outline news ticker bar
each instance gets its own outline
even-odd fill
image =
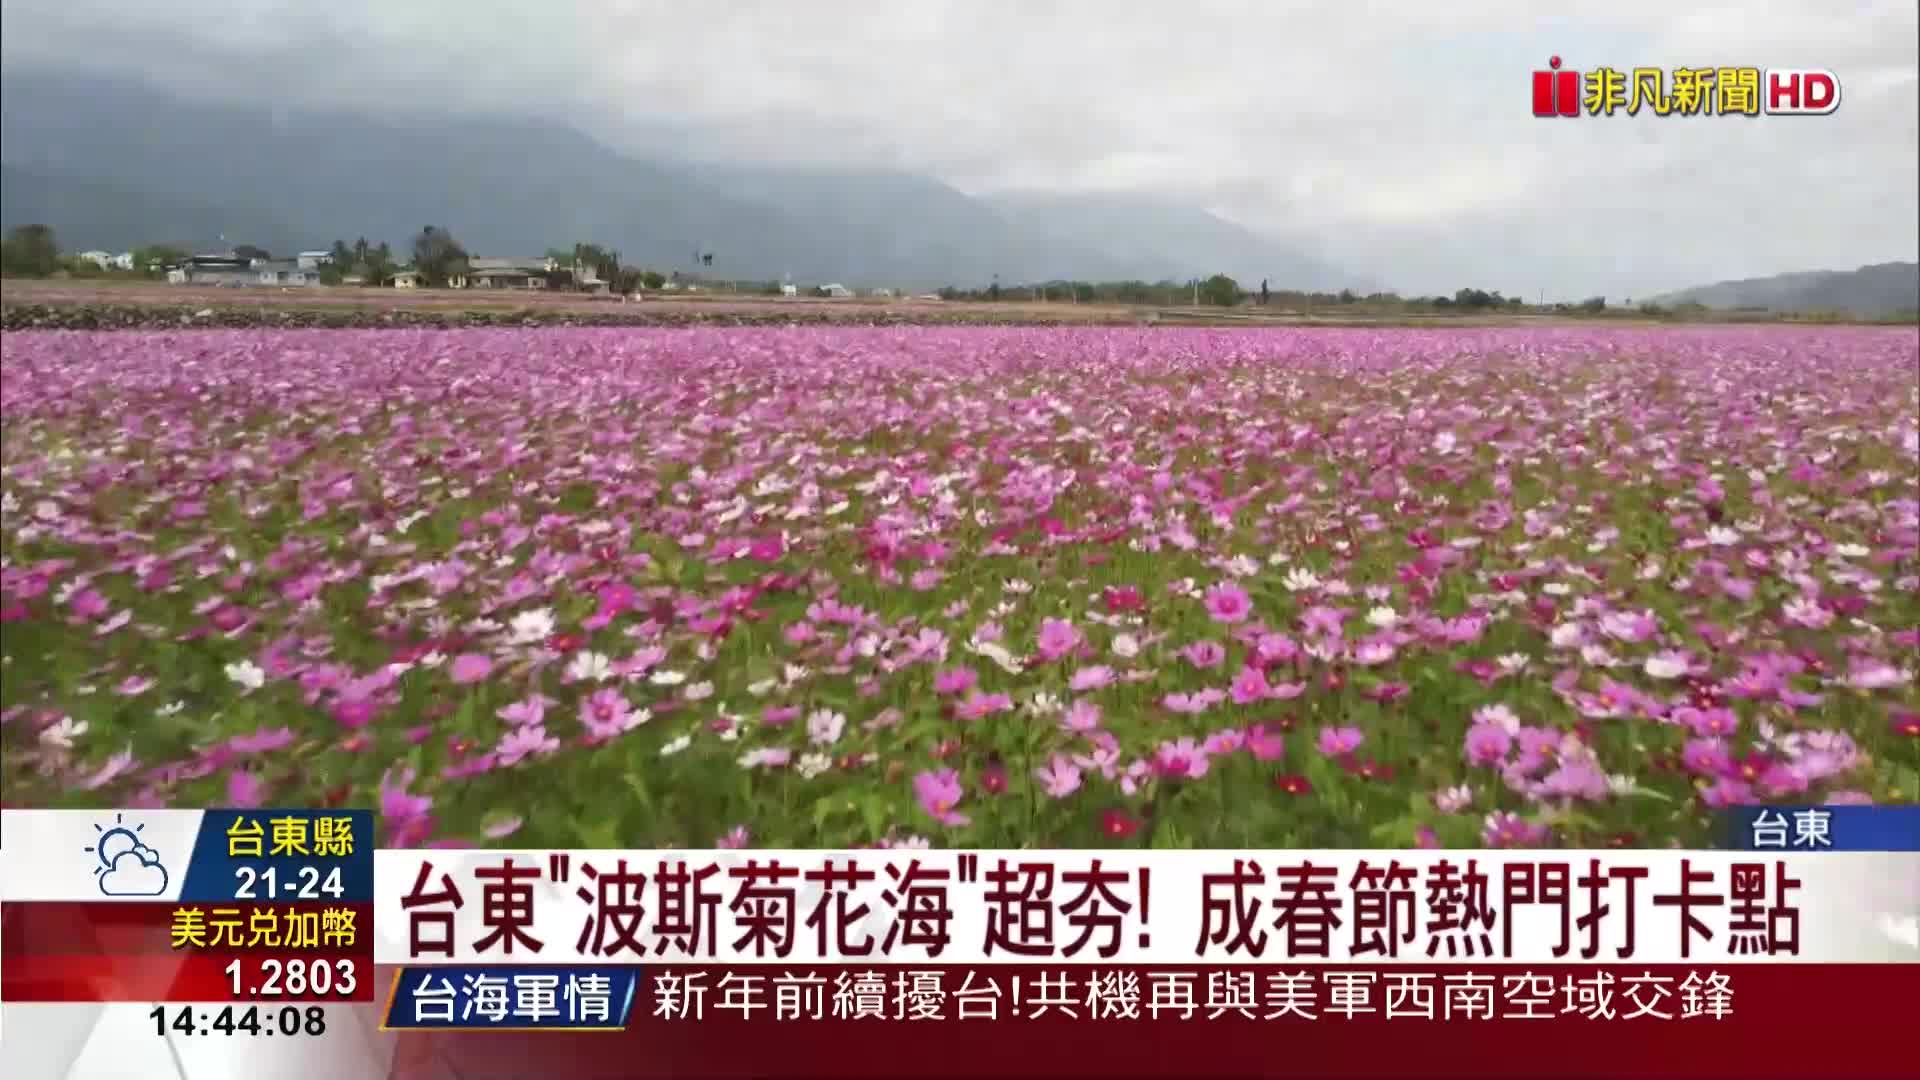
[[[530,1076],[756,1076],[915,1077],[949,1075],[1209,1076],[1267,1074],[1513,1078],[1567,1075],[1651,1078],[1904,1076],[1912,1072],[1907,1031],[1917,965],[1555,965],[1492,969],[1463,963],[1404,968],[1293,965],[1119,966],[918,965],[547,967],[460,966],[378,971],[383,1001],[359,1006],[3,1005],[7,1074],[105,1080],[180,1061],[182,1077],[271,1076],[300,1080],[350,1076],[500,1078]],[[601,1025],[596,984],[571,1018],[547,975],[605,976],[607,1018],[626,1012],[618,1027]],[[449,1011],[442,983],[465,987],[474,976],[473,1016],[458,991]],[[67,1030],[93,1028],[95,1045],[81,1048]],[[624,1011],[615,1001],[630,977],[634,996]],[[429,1004],[416,1022],[413,990]]]

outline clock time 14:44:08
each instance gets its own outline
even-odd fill
[[[148,1015],[156,1026],[157,1034],[165,1038],[169,1032],[184,1036],[209,1036],[294,1037],[323,1035],[326,1030],[326,1014],[322,1006],[224,1006],[215,1010],[204,1007],[158,1005]]]

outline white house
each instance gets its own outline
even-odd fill
[[[304,251],[297,254],[295,261],[301,270],[314,271],[332,262],[332,252],[323,250],[316,251]]]
[[[422,284],[423,276],[418,271],[410,269],[403,269],[394,273],[390,279],[394,287],[406,289],[417,288]]]
[[[302,268],[297,260],[253,260],[252,269],[256,272],[258,285],[301,286],[318,284],[319,278],[316,270]]]
[[[823,291],[828,297],[843,298],[853,297],[853,292],[843,285],[835,283],[824,286]]]
[[[134,256],[132,252],[123,252],[112,257],[111,263],[114,268],[129,271],[135,268]]]
[[[451,276],[449,286],[456,288],[495,288],[545,289],[548,284],[546,275],[558,268],[557,260],[548,257],[530,258],[472,257],[468,259],[467,274]]]
[[[111,267],[113,260],[113,255],[107,251],[91,250],[79,254],[78,258],[93,263],[101,269],[107,269]]]
[[[789,283],[781,285],[781,295],[785,297],[793,297],[798,295],[798,288],[794,285]]]

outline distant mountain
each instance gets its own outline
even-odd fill
[[[1792,273],[1763,278],[1728,281],[1681,291],[1657,298],[1656,302],[1668,306],[1691,302],[1719,309],[1762,309],[1798,312],[1835,311],[1873,317],[1920,309],[1920,263],[1893,262],[1860,267],[1851,271],[1824,271]]]
[[[1226,273],[1248,288],[1255,288],[1264,277],[1274,289],[1375,291],[1378,283],[1338,268],[1201,209],[1149,197],[1125,195],[1068,196],[1045,194],[1012,193],[993,197],[991,203],[1044,242],[1070,249],[1086,249],[1118,263],[1123,269],[1118,277],[1145,280],[1204,278],[1217,273]]]
[[[711,273],[736,277],[923,288],[1053,279],[1181,278],[1224,271],[1251,283],[1267,276],[1275,287],[1325,287],[1343,279],[1338,271],[1210,215],[1182,217],[1112,205],[978,200],[929,178],[897,173],[719,166],[621,154],[571,128],[502,117],[442,114],[374,116],[256,104],[215,104],[166,95],[141,84],[9,69],[0,80],[0,161],[8,167],[2,226],[41,222],[55,226],[63,245],[125,249],[152,241],[213,248],[219,236],[276,250],[327,247],[334,239],[387,241],[403,252],[422,225],[442,225],[477,254],[536,255],[551,247],[589,241],[618,249],[628,261],[662,270],[691,269],[695,251],[715,254]],[[1122,244],[1107,232],[1122,223],[1133,235]]]
[[[210,249],[225,235],[234,243],[251,243],[274,252],[291,252],[307,246],[297,230],[260,209],[230,204],[224,207],[209,202],[175,198],[70,174],[62,175],[0,163],[0,220],[8,227],[29,222],[51,225],[61,246],[70,251],[101,249],[119,253],[146,244],[167,244],[193,250]]]

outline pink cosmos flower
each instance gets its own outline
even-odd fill
[[[1264,724],[1255,724],[1247,729],[1244,746],[1256,761],[1265,762],[1277,761],[1283,757],[1285,752],[1284,736],[1279,733],[1270,732]]]
[[[543,721],[547,707],[556,703],[544,695],[536,693],[497,710],[496,715],[510,724],[518,726],[539,724]]]
[[[965,667],[942,670],[936,673],[933,683],[936,693],[947,695],[959,694],[971,689],[977,682],[977,673]]]
[[[382,775],[379,786],[379,808],[382,819],[388,829],[390,846],[411,847],[424,840],[432,829],[431,812],[432,798],[407,791],[417,775],[411,767],[395,766]]]
[[[1224,728],[1209,733],[1201,745],[1202,753],[1209,758],[1231,754],[1239,750],[1244,746],[1246,737],[1244,732],[1237,728]]]
[[[543,724],[535,723],[514,728],[502,736],[495,750],[497,764],[502,767],[510,767],[525,758],[547,754],[558,750],[560,745],[559,739],[549,734]]]
[[[1176,741],[1163,742],[1156,748],[1153,765],[1159,775],[1170,778],[1201,779],[1208,771],[1207,754],[1190,738],[1182,738]]]
[[[1353,752],[1364,742],[1364,734],[1358,727],[1347,727],[1324,727],[1320,730],[1317,740],[1317,747],[1322,754],[1331,757],[1335,757]]]
[[[1190,715],[1196,715],[1209,709],[1213,703],[1200,693],[1173,692],[1166,695],[1162,700],[1162,705],[1172,712]]]
[[[1496,812],[1488,815],[1484,823],[1482,836],[1484,844],[1493,848],[1515,848],[1536,846],[1545,842],[1550,837],[1550,831],[1546,826],[1530,823],[1511,812]]]
[[[1006,693],[981,694],[975,691],[956,707],[956,714],[963,720],[977,720],[993,714],[1012,709],[1012,698]]]
[[[630,730],[640,722],[641,714],[635,714],[629,702],[618,689],[609,687],[595,692],[583,701],[580,711],[580,719],[590,738],[596,741],[610,739]]]
[[[1707,806],[1717,809],[1731,806],[1752,804],[1755,800],[1753,789],[1748,783],[1729,777],[1723,777],[1702,793],[1701,798]]]
[[[751,834],[745,825],[737,825],[716,840],[715,845],[716,849],[731,850],[743,849],[749,846],[751,839]]]
[[[940,823],[954,827],[962,827],[970,824],[970,818],[956,812],[955,808],[965,797],[957,771],[950,769],[942,769],[922,772],[916,775],[913,782],[916,798],[924,811]]]
[[[1214,621],[1227,624],[1239,623],[1247,619],[1251,612],[1251,599],[1247,592],[1239,586],[1230,582],[1224,582],[1208,588],[1204,595],[1204,602],[1209,615]]]
[[[1084,699],[1076,699],[1063,711],[1061,725],[1064,730],[1075,733],[1087,733],[1097,729],[1101,719],[1101,712],[1098,706]]]
[[[227,805],[236,808],[250,809],[260,807],[265,796],[266,784],[257,774],[243,768],[238,768],[229,772],[227,778]]]
[[[1352,651],[1353,662],[1362,666],[1376,666],[1392,659],[1396,652],[1396,648],[1392,642],[1377,639],[1360,643]]]
[[[1264,672],[1258,667],[1249,666],[1242,668],[1235,678],[1230,689],[1230,698],[1236,705],[1249,705],[1267,698],[1272,692],[1272,688],[1268,683]]]
[[[1845,679],[1847,685],[1856,689],[1867,690],[1887,689],[1903,685],[1912,680],[1912,673],[1898,668],[1880,659],[1856,657],[1851,661],[1849,671]]]
[[[1739,728],[1739,716],[1734,710],[1722,707],[1703,709],[1688,707],[1682,707],[1674,710],[1671,718],[1674,722],[1686,725],[1695,736],[1704,739],[1731,737]]]
[[[1084,692],[1103,688],[1113,683],[1114,675],[1112,668],[1104,665],[1096,665],[1082,668],[1075,672],[1069,681],[1069,689],[1075,692]]]
[[[1081,634],[1070,621],[1054,618],[1043,620],[1037,639],[1037,650],[1042,659],[1050,661],[1059,659],[1077,649],[1081,642]]]
[[[115,753],[96,770],[74,781],[76,787],[82,790],[96,790],[112,782],[133,769],[137,765],[137,761],[130,749]]]
[[[262,729],[246,734],[234,736],[227,741],[227,748],[235,754],[269,753],[291,746],[296,739],[295,734],[290,727]]]
[[[1082,772],[1069,756],[1056,754],[1049,760],[1048,764],[1036,770],[1035,774],[1047,795],[1057,799],[1068,797],[1080,788],[1082,781]]]
[[[1513,744],[1513,735],[1498,723],[1474,723],[1469,729],[1464,739],[1464,752],[1468,761],[1477,766],[1490,766],[1505,760]]]
[[[1299,654],[1299,647],[1292,639],[1282,634],[1272,633],[1262,633],[1255,641],[1255,654],[1263,663],[1270,664],[1282,663],[1295,659]]]
[[[143,676],[129,676],[115,687],[115,693],[122,696],[136,696],[157,685],[153,679]]]
[[[1181,650],[1181,654],[1196,667],[1206,669],[1217,666],[1225,659],[1226,651],[1218,642],[1203,640],[1194,643]]]
[[[470,684],[485,680],[492,670],[492,662],[485,656],[473,653],[462,653],[454,658],[450,666],[450,676],[456,684]]]

